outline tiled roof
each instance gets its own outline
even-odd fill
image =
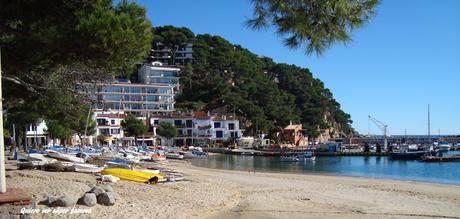
[[[289,130],[302,129],[302,124],[291,124],[289,125],[284,128],[285,130]]]

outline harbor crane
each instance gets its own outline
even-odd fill
[[[385,124],[376,119],[369,115],[368,116],[369,121],[371,121],[383,132],[384,144],[384,150],[386,151],[388,147],[388,125]]]

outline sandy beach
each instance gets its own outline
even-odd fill
[[[460,218],[460,186],[440,184],[335,176],[277,173],[269,173],[219,170],[196,167],[184,161],[171,161],[161,165],[183,173],[188,180],[171,184],[150,185],[126,181],[120,181],[111,185],[119,195],[115,206],[105,206],[97,205],[91,208],[91,214],[33,214],[31,218]],[[96,176],[89,174],[64,172],[47,172],[36,170],[17,170],[10,164],[7,169],[7,186],[25,188],[33,197],[36,202],[43,200],[49,195],[70,195],[79,197],[93,185],[99,183]],[[77,204],[76,208],[89,208]],[[42,205],[37,205],[38,209],[47,207]],[[5,210],[4,205],[0,210]]]

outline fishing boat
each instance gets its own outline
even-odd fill
[[[113,160],[109,160],[105,161],[105,166],[111,168],[118,168],[131,169],[134,162],[127,160],[119,159],[115,159]]]
[[[105,168],[103,167],[91,164],[75,163],[74,163],[73,167],[74,167],[76,172],[89,173],[96,173],[100,172]]]
[[[65,161],[80,163],[85,163],[85,159],[83,158],[78,157],[68,154],[62,153],[52,150],[46,150],[47,156],[48,156],[55,159]]]
[[[198,150],[191,150],[193,151],[189,151],[185,153],[184,152],[184,157],[187,158],[204,158],[208,157],[208,154],[205,152]]]
[[[311,151],[308,151],[304,153],[303,156],[304,160],[309,160],[313,161],[317,158],[313,155],[315,154]]]
[[[172,152],[168,152],[166,153],[165,154],[166,158],[171,159],[184,159],[184,155],[183,155],[179,153]]]
[[[136,170],[130,170],[119,168],[107,168],[103,170],[102,169],[101,174],[106,175],[111,175],[117,177],[118,177],[123,180],[136,181],[134,182],[150,183],[148,184],[156,183],[160,180],[161,180],[165,179],[163,175],[149,172]]]
[[[153,161],[157,162],[161,161],[165,161],[166,160],[166,156],[161,154],[155,154],[151,155],[150,159]]]
[[[300,161],[300,158],[296,156],[282,156],[281,158],[280,156],[280,161],[285,162],[296,162]]]

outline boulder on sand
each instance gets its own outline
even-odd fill
[[[105,189],[99,186],[95,186],[87,193],[93,193],[97,196],[99,196],[101,194],[106,192]]]
[[[61,196],[61,197],[56,200],[56,201],[52,203],[52,207],[70,207],[75,205],[77,201],[77,199],[73,197],[69,196]]]
[[[96,205],[97,203],[97,199],[95,194],[93,193],[86,193],[78,200],[78,204],[85,205],[91,207]]]
[[[115,192],[106,192],[97,196],[97,203],[101,204],[102,205],[110,206],[115,204],[115,200],[116,196]]]

